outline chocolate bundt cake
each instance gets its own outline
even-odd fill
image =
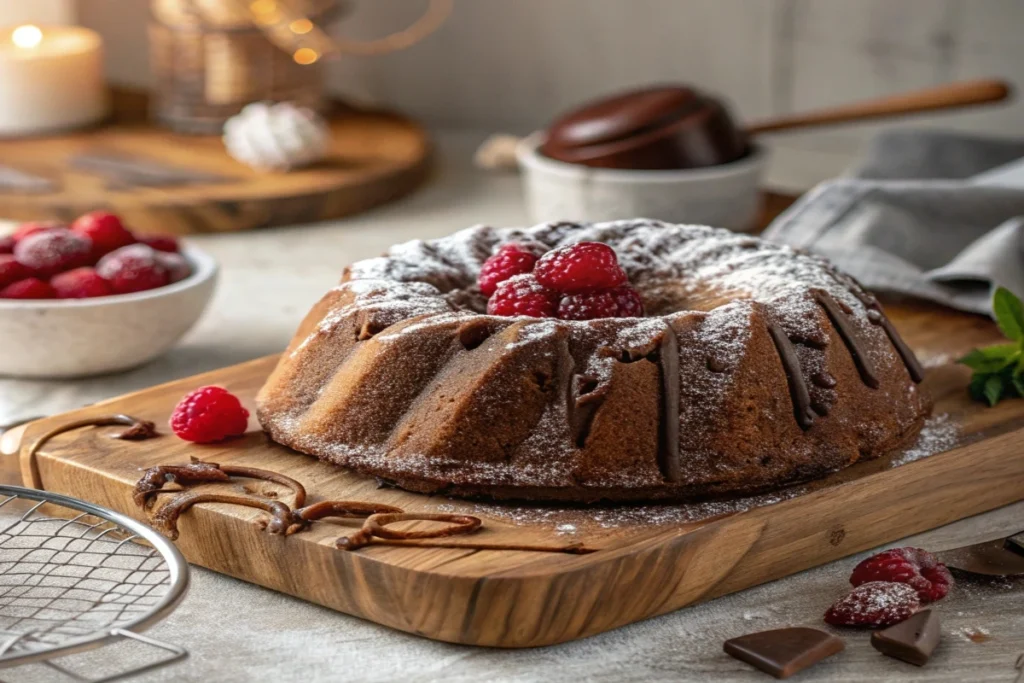
[[[470,228],[443,239],[398,244],[383,256],[355,263],[308,315],[258,397],[258,416],[271,438],[294,449],[416,491],[504,498],[592,501],[675,500],[756,492],[815,478],[898,448],[916,436],[931,407],[919,388],[923,370],[870,294],[823,259],[726,230],[634,220],[595,224],[546,224],[527,229]],[[498,246],[513,241],[558,247],[582,241],[604,242],[614,248],[625,272],[644,300],[647,317],[579,321],[486,315],[486,301],[475,284],[481,265]]]

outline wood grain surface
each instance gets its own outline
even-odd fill
[[[895,456],[860,465],[787,495],[750,500],[748,509],[714,508],[694,506],[691,522],[678,513],[687,506],[659,506],[662,517],[648,509],[634,520],[611,525],[597,523],[592,510],[581,511],[570,539],[562,534],[550,511],[509,504],[477,504],[378,488],[375,481],[321,463],[269,442],[254,423],[245,438],[215,446],[194,446],[167,435],[143,443],[116,441],[108,428],[82,429],[54,438],[37,455],[40,483],[44,489],[77,496],[147,520],[131,500],[131,490],[143,467],[185,463],[192,455],[213,462],[250,465],[287,473],[306,484],[311,500],[342,499],[384,503],[416,512],[467,512],[485,519],[483,532],[451,541],[555,544],[576,540],[598,551],[584,555],[516,551],[372,546],[354,553],[335,549],[334,540],[359,528],[359,520],[322,524],[289,537],[273,536],[261,529],[264,512],[222,504],[201,504],[181,517],[178,544],[190,562],[405,631],[451,642],[508,647],[540,646],[580,638],[798,572],[883,543],[1024,499],[1024,461],[1017,452],[1024,433],[1024,401],[1007,401],[992,409],[968,401],[965,390],[969,372],[951,361],[970,348],[999,338],[987,319],[922,306],[890,304],[890,315],[929,368],[925,386],[937,400],[937,410],[960,428],[954,449],[894,468]],[[22,456],[36,437],[55,426],[85,416],[124,412],[163,424],[179,396],[198,385],[214,383],[228,387],[249,403],[276,359],[266,358],[158,387],[31,424],[20,441]],[[246,482],[252,491],[271,489],[287,503],[287,489]],[[22,470],[28,474],[30,462],[22,457]]]
[[[0,140],[0,215],[13,220],[47,220],[70,221],[86,211],[102,209],[120,213],[132,227],[142,232],[180,234],[235,231],[311,222],[347,216],[402,197],[420,185],[428,174],[430,145],[426,134],[418,124],[395,113],[354,109],[339,104],[330,120],[334,144],[329,158],[314,166],[284,174],[254,171],[228,157],[219,136],[181,136],[148,122],[146,97],[134,91],[114,91],[114,117],[104,125],[90,130],[37,139]]]

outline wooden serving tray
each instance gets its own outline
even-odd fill
[[[332,150],[327,160],[308,168],[285,173],[256,172],[229,157],[219,136],[178,135],[149,121],[146,94],[128,90],[114,90],[112,120],[97,128],[41,138],[0,140],[0,215],[13,220],[54,220],[68,222],[88,211],[100,209],[118,212],[130,226],[143,232],[181,234],[236,231],[333,219],[364,211],[410,193],[424,181],[428,173],[430,146],[426,133],[417,123],[391,112],[356,109],[339,104],[329,122],[332,132]]]
[[[145,466],[186,463],[192,455],[216,463],[241,464],[285,472],[304,483],[313,501],[335,498],[397,505],[411,512],[468,512],[484,519],[484,529],[475,535],[450,538],[451,543],[546,544],[580,542],[597,551],[586,555],[526,551],[370,546],[354,552],[335,549],[334,539],[357,531],[360,520],[338,520],[286,537],[270,535],[259,524],[267,518],[261,511],[218,503],[200,505],[181,516],[179,545],[190,562],[411,633],[456,643],[508,647],[542,646],[584,637],[775,579],[1024,498],[1024,400],[1010,400],[990,409],[966,399],[967,369],[953,365],[952,359],[974,346],[999,339],[993,325],[985,319],[919,307],[890,306],[892,318],[929,368],[925,386],[937,399],[936,412],[959,431],[952,449],[897,467],[901,454],[862,464],[813,485],[737,503],[567,510],[514,504],[478,504],[378,487],[375,481],[295,453],[268,441],[255,424],[244,438],[218,446],[194,446],[167,435],[141,442],[114,441],[109,428],[85,428],[55,437],[36,456],[39,480],[45,489],[85,499],[145,520],[148,516],[132,503],[131,489]],[[22,471],[30,474],[29,445],[44,432],[78,418],[121,412],[165,424],[172,407],[185,392],[203,384],[222,384],[250,403],[276,359],[265,358],[146,390],[28,425],[20,444]],[[269,487],[247,481],[263,492]]]

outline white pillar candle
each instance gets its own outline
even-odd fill
[[[88,29],[68,26],[37,27],[32,24],[0,30],[0,137],[36,135],[72,129],[92,124],[103,118],[108,110],[108,100],[103,78],[102,40],[98,34]]]

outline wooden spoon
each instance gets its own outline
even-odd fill
[[[774,117],[750,124],[745,128],[748,135],[787,130],[802,129],[840,123],[849,123],[881,118],[893,117],[922,112],[952,109],[1002,101],[1009,96],[1011,89],[1003,80],[986,79],[951,83],[921,90],[853,103],[823,110]]]

